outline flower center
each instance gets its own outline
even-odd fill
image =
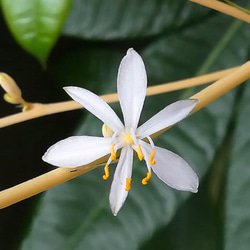
[[[134,133],[125,133],[125,135],[122,135],[123,139],[122,137],[123,144],[131,146],[133,146],[131,147],[135,150],[140,161],[142,161],[144,158],[141,148],[140,144],[138,144],[136,143],[137,139]]]
[[[134,144],[134,142],[131,134],[125,134],[124,139],[125,143],[130,145]]]
[[[134,131],[132,130],[126,129],[122,131],[112,132],[104,123],[102,130],[104,137],[112,137],[112,143],[110,147],[110,157],[104,168],[105,175],[104,173],[103,178],[106,181],[109,177],[109,165],[111,162],[116,160],[116,153],[118,149],[124,147],[128,146],[133,148],[137,154],[139,160],[141,161],[145,158],[144,157],[142,150]],[[155,157],[154,145],[152,139],[147,137],[151,146],[152,146],[151,153],[149,158],[149,162],[150,166],[155,164],[154,155]],[[142,184],[145,185],[147,184],[151,177],[151,170],[149,165],[148,167],[148,171],[146,177],[142,179]],[[126,178],[126,185],[125,190],[129,192],[131,184],[132,179],[130,178]]]

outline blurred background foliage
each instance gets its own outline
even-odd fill
[[[117,217],[113,217],[109,208],[108,197],[111,180],[102,181],[103,168],[98,169],[53,188],[46,192],[2,210],[0,214],[1,249],[44,250],[59,249],[118,250],[148,249],[185,250],[203,250],[214,249],[223,250],[248,249],[250,244],[250,165],[250,114],[250,87],[245,83],[179,124],[156,139],[156,144],[172,150],[186,159],[198,174],[200,179],[200,187],[197,195],[173,190],[154,177],[150,181],[147,186],[142,186],[140,180],[145,176],[146,168],[136,160],[133,169],[133,183],[128,199]],[[250,31],[248,25],[225,15],[200,6],[185,0],[126,0],[39,0],[35,1],[23,0],[2,0],[0,22],[0,71],[8,73],[15,79],[21,88],[25,99],[32,102],[54,102],[70,99],[61,88],[68,85],[82,86],[99,94],[116,92],[116,77],[119,64],[127,49],[132,47],[140,53],[145,63],[148,76],[148,86],[190,77],[239,65],[249,60],[249,47]],[[100,135],[102,124],[93,116],[82,110],[78,110],[37,119],[1,129],[1,163],[0,186],[2,190],[51,170],[53,167],[42,162],[41,157],[50,145],[73,134],[83,134]],[[179,99],[188,97],[201,88],[196,88],[148,97],[141,118],[141,123],[168,104]],[[1,117],[17,112],[16,108],[1,100]],[[250,1],[236,1],[243,6],[249,6]],[[113,107],[119,111],[119,106],[114,103]]]

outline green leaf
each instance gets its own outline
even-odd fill
[[[75,85],[84,87],[98,94],[106,94],[110,93],[109,86],[114,86],[116,82],[116,77],[117,71],[120,61],[124,54],[125,53],[117,50],[112,53],[108,49],[90,48],[91,49],[75,50],[65,51],[58,62],[54,66],[50,71],[54,80],[61,91],[62,87],[70,85]],[[103,65],[103,58],[105,58],[105,68]],[[68,72],[65,74],[61,72]]]
[[[163,228],[155,233],[153,238],[145,242],[141,250],[156,249],[162,249],[162,245],[167,250],[183,250],[223,249],[223,243],[226,250],[241,249],[247,249],[249,245],[249,239],[248,235],[249,229],[249,198],[249,172],[247,167],[250,160],[249,153],[249,99],[250,91],[248,85],[246,90],[242,85],[244,92],[243,100],[241,100],[241,95],[237,94],[233,108],[225,105],[214,107],[210,111],[220,108],[222,112],[231,112],[231,118],[236,126],[236,134],[233,135],[234,130],[230,120],[229,122],[227,132],[221,127],[226,135],[217,151],[209,172],[199,191],[198,197],[194,196],[186,203],[181,208],[168,226]],[[244,63],[247,59],[247,53],[250,47],[245,41],[249,40],[249,27],[236,21],[225,32],[223,37],[213,49],[212,52],[202,66],[199,72],[210,69],[216,70],[220,68],[233,66],[237,63]],[[224,190],[224,180],[227,169],[229,156],[231,160],[229,175],[226,188],[226,208],[222,197]],[[234,136],[234,148],[230,154],[230,148],[229,139]],[[238,109],[240,113],[239,118],[235,120],[233,112]],[[219,117],[212,115],[211,117],[219,119]],[[224,219],[224,210],[225,209],[226,216]],[[222,224],[225,218],[225,225]],[[199,124],[204,124],[201,120]],[[210,105],[214,105],[217,101]]]
[[[249,81],[244,84],[243,95],[238,107],[238,112],[239,114],[236,121],[235,133],[233,137],[232,151],[230,155],[230,160],[225,195],[225,246],[225,250],[239,249],[238,250],[248,249],[250,242],[249,234],[250,228],[250,215],[249,211],[250,207],[250,171],[249,167],[250,159],[250,135],[249,131],[250,125],[250,86]]]
[[[125,1],[127,0],[108,0],[104,1],[100,0],[74,0],[72,8],[64,28],[64,34],[66,35],[78,37],[86,39],[104,40],[117,39],[143,38],[160,34],[166,31],[173,30],[184,25],[199,21],[210,13],[210,10],[193,3],[183,0],[167,1],[169,0],[144,0],[142,5],[142,0]]]
[[[17,41],[24,49],[35,57],[44,65],[47,59],[52,48],[55,44],[60,34],[62,26],[70,8],[72,0],[37,0],[33,1],[27,0],[2,0],[1,2],[4,15],[8,26],[13,35]]]
[[[203,182],[201,187],[197,195],[193,196],[186,202],[183,205],[177,212],[175,216],[171,222],[168,226],[160,229],[149,242],[145,242],[143,247],[139,249],[141,250],[162,249],[163,245],[165,250],[169,250],[167,249],[176,250],[182,249],[189,250],[202,250],[221,249],[216,241],[219,236],[216,220],[214,213],[213,205],[211,202],[211,198],[207,190],[208,186]]]
[[[221,56],[221,49],[225,49],[228,43],[223,43],[222,47],[220,41],[228,37],[227,30],[231,31],[230,23],[227,17],[216,16],[193,26],[184,29],[176,33],[168,35],[163,35],[157,40],[149,46],[144,51],[148,76],[150,84],[158,84],[162,82],[172,81],[195,76],[206,66],[206,68],[203,73],[223,69],[229,66],[235,66],[242,62],[242,57],[238,60],[238,55],[228,61],[224,61],[223,54]],[[215,64],[215,67],[213,67],[214,62],[221,58],[222,63],[223,61],[226,65],[221,65]],[[210,58],[215,49],[216,51],[215,55],[211,60]],[[212,61],[208,66],[207,61]],[[229,42],[232,38],[230,35]],[[212,32],[214,36],[210,36]],[[146,60],[148,56],[150,59]],[[205,26],[206,32],[204,29]]]
[[[106,249],[110,250],[123,249],[136,249],[149,239],[159,228],[168,225],[180,207],[191,194],[176,191],[168,187],[154,176],[146,187],[141,185],[141,180],[145,175],[147,170],[144,164],[135,160],[133,170],[133,183],[128,199],[116,218],[112,216],[108,203],[108,197],[111,180],[105,182],[102,180],[103,168],[99,168],[87,174],[49,190],[43,198],[29,234],[23,243],[22,249]],[[218,100],[162,135],[155,141],[156,145],[172,150],[182,156],[197,172],[201,180],[212,164],[225,136],[228,123],[232,113],[235,95],[233,91]],[[169,79],[167,68],[171,70],[170,78],[188,76],[200,70],[212,50],[218,45],[218,41],[206,34],[211,30],[217,31],[218,37],[222,37],[221,27],[228,27],[227,18],[223,20],[224,26],[218,26],[218,19],[214,18],[202,25],[181,31],[149,46],[141,53],[146,63],[149,79]],[[86,82],[91,82],[91,78],[96,80],[100,94],[107,90],[111,92],[115,90],[115,81],[118,65],[115,65],[120,54],[113,50],[104,53],[99,50],[95,53],[85,53],[82,66],[84,68],[89,60],[87,54],[91,59],[99,56],[99,60],[93,60],[90,67],[96,67],[95,76],[88,75]],[[180,96],[183,92],[170,95],[162,95],[147,98],[142,116],[141,123],[150,116],[158,111],[167,104]],[[243,56],[236,51],[227,50],[220,50],[217,54],[218,64],[214,63],[213,67],[226,67],[232,63],[241,63]],[[101,124],[93,115],[88,115],[84,120],[77,134],[101,135]],[[226,52],[235,56],[231,60],[225,59],[221,55]],[[189,55],[191,50],[195,62],[181,55]],[[168,48],[168,41],[172,41],[171,46],[174,51]],[[198,33],[202,37],[197,44]],[[168,55],[172,56],[170,61]],[[74,57],[70,58],[75,61]]]
[[[80,249],[84,248],[89,249],[136,249],[157,229],[170,221],[181,204],[189,195],[187,193],[175,191],[168,187],[154,176],[146,187],[141,185],[141,179],[146,175],[146,166],[135,160],[133,175],[133,184],[128,198],[123,208],[116,218],[112,216],[108,203],[108,196],[110,185],[110,179],[107,183],[102,180],[103,168],[100,168],[76,179],[56,187],[52,189],[45,194],[41,203],[38,215],[37,215],[28,238],[24,241],[22,249]],[[220,120],[215,119],[211,127],[208,124],[212,116],[211,111],[207,110],[205,112],[201,112],[183,122],[180,126],[175,128],[161,136],[156,144],[161,145],[178,153],[188,161],[193,166],[200,176],[205,172],[211,163],[217,148],[221,141],[223,135],[220,134],[219,128],[224,127],[229,115],[219,111],[216,117],[220,116]],[[85,120],[81,130],[86,134],[100,134],[101,124],[93,117],[91,116]],[[227,95],[215,104],[214,104],[212,111],[220,106],[230,106],[233,95]],[[156,97],[148,103],[149,107],[159,97]]]

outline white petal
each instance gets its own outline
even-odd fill
[[[176,154],[172,152],[165,149],[159,147],[155,147],[155,165],[151,165],[152,169],[158,177],[165,183],[171,187],[178,190],[189,191],[194,193],[198,192],[198,188],[199,182],[198,178],[196,174],[186,161]],[[151,151],[151,146],[144,142],[140,145],[143,147],[143,151],[147,153],[144,156],[145,160],[148,161]]]
[[[163,129],[175,124],[185,118],[195,107],[198,103],[199,101],[195,99],[189,99],[185,100],[181,100],[173,103],[169,105],[163,109],[143,124],[138,128],[136,132],[137,134],[140,138],[144,138],[146,136],[151,135]]]
[[[111,187],[109,199],[110,203],[110,206],[113,214],[116,216],[126,199],[129,192],[125,190],[126,186],[126,180],[127,178],[131,178],[132,172],[133,152],[133,151],[130,147],[126,147],[122,149],[121,153],[115,173]]]
[[[107,138],[87,136],[73,136],[66,139],[60,141],[50,147],[47,151],[42,158],[44,161],[49,163],[55,166],[63,167],[72,168],[80,166],[91,163],[97,159],[106,155],[110,153],[111,138]]]
[[[112,109],[103,99],[91,92],[85,89],[78,87],[64,87],[64,90],[70,95],[72,99],[79,103],[86,109],[98,118],[104,123],[113,131],[115,131],[119,130],[123,128],[123,124],[122,123],[116,114]]]
[[[127,52],[126,56],[122,60],[119,68],[117,82],[117,89],[120,103],[124,118],[125,126],[127,127],[131,127],[135,129],[137,127],[145,97],[146,94],[147,80],[146,72],[144,64],[139,54],[131,48]]]

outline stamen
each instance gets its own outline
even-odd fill
[[[143,185],[147,185],[149,180],[150,180],[151,176],[151,172],[148,172],[146,177],[142,179],[142,183]]]
[[[152,148],[154,148],[154,146],[155,148],[154,143],[150,136],[146,136],[146,137],[148,140]]]
[[[104,168],[105,174],[103,176],[103,180],[107,180],[109,177],[109,167],[107,163]]]
[[[140,144],[139,143],[138,145],[134,146],[134,148],[140,161],[142,161],[144,157],[144,156],[141,149]]]
[[[125,191],[129,191],[131,188],[131,184],[132,178],[126,178],[126,184]]]
[[[155,160],[154,159],[155,153],[154,149],[151,149],[151,153],[149,161],[150,163],[150,165],[155,165]]]
[[[113,143],[111,146],[110,151],[111,149],[111,160],[114,161],[116,160],[116,154],[114,148],[115,144]]]
[[[133,145],[134,143],[136,145],[137,143],[138,145],[137,140],[134,129],[132,128],[130,128],[131,136],[133,141]]]

